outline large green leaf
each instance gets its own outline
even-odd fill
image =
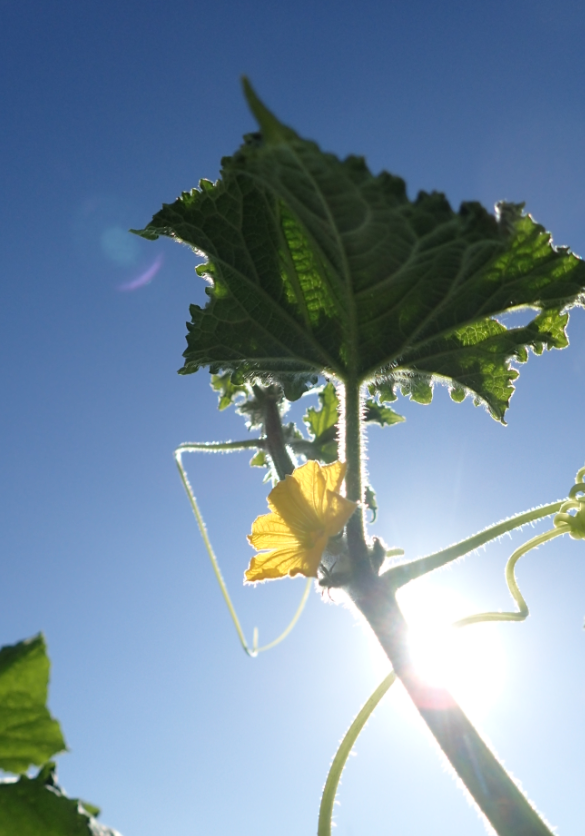
[[[32,779],[24,775],[17,781],[0,782],[0,836],[120,836],[116,832],[98,823],[79,800],[67,798],[55,782],[54,765],[49,763]]]
[[[43,637],[39,635],[31,639],[0,649],[0,768],[14,773],[25,772],[31,764],[40,766],[55,754],[67,748],[58,722],[52,718],[46,706],[49,671],[49,662]]]
[[[455,213],[442,194],[421,192],[414,201],[408,200],[404,180],[384,172],[374,177],[359,156],[340,160],[278,122],[246,84],[246,96],[262,132],[247,137],[238,153],[222,161],[222,177],[217,183],[201,180],[198,188],[182,194],[172,205],[166,205],[139,234],[152,240],[163,234],[187,243],[208,260],[197,269],[210,280],[206,307],[192,306],[183,374],[203,367],[265,378],[326,372],[352,384],[374,379],[373,389],[400,386],[404,394],[428,403],[435,379],[449,383],[456,401],[470,392],[502,420],[517,374],[510,363],[527,359],[527,351],[566,346],[564,309],[583,300],[585,264],[566,249],[553,247],[550,235],[517,205],[500,204],[495,217],[477,203],[463,203]],[[536,316],[527,326],[507,329],[496,317],[521,308],[533,308]]]

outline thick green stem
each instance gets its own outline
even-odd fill
[[[272,461],[278,476],[279,480],[284,480],[286,476],[293,473],[295,466],[290,456],[286,446],[278,403],[274,398],[266,397],[264,401],[264,430],[266,438],[266,449]]]
[[[353,600],[368,621],[415,705],[455,770],[477,804],[499,836],[552,836],[552,833],[488,747],[449,692],[445,689],[430,686],[417,675],[411,656],[408,640],[408,627],[395,599],[381,579],[364,579],[361,588],[351,590]]]
[[[364,726],[378,704],[395,680],[396,676],[393,670],[371,696],[359,712],[342,741],[332,763],[324,789],[319,813],[318,836],[331,836],[333,807],[340,778],[351,750]],[[508,588],[518,608],[517,612],[483,612],[459,620],[452,624],[452,628],[460,628],[473,624],[497,621],[522,621],[528,617],[529,612],[528,607],[519,589],[515,576],[515,568],[518,561],[523,555],[554,538],[571,532],[570,525],[557,522],[554,528],[533,538],[519,548],[512,554],[507,563],[505,573]]]
[[[388,579],[392,578],[392,587],[396,589],[425,574],[442,567],[451,562],[471,552],[513,530],[557,513],[566,500],[561,500],[521,513],[489,527],[478,533],[462,541],[433,554],[394,566],[386,574]]]
[[[362,503],[364,496],[362,481],[362,407],[359,383],[354,379],[349,378],[345,383],[344,409],[342,413],[342,418],[345,426],[341,428],[340,437],[345,439],[345,458],[347,466],[346,479],[346,497],[353,501]],[[361,505],[349,520],[347,527],[348,544],[350,554],[358,562],[363,563],[367,558],[367,549],[365,537],[363,508]]]

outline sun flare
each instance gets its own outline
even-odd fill
[[[452,692],[465,710],[474,715],[483,714],[495,701],[501,692],[505,676],[505,656],[497,625],[488,622],[455,629],[451,625],[456,621],[477,611],[478,607],[448,588],[414,583],[400,591],[398,598],[400,606],[411,628],[411,649],[420,675],[431,684],[445,687]]]

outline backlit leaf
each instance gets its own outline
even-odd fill
[[[215,184],[206,181],[163,208],[140,234],[152,240],[163,234],[187,243],[208,261],[197,270],[210,280],[206,307],[192,306],[183,374],[208,366],[212,372],[228,371],[242,379],[255,376],[270,381],[325,372],[352,385],[374,379],[374,392],[397,387],[418,402],[430,402],[434,381],[446,382],[457,401],[468,392],[502,421],[518,373],[510,363],[526,361],[529,347],[535,352],[566,345],[564,308],[582,303],[585,282],[585,264],[566,249],[553,247],[550,235],[515,204],[500,204],[495,217],[477,203],[463,203],[456,213],[442,194],[422,192],[411,202],[402,179],[384,172],[374,177],[361,157],[335,158],[280,123],[246,84],[247,99],[260,127],[260,134],[249,135],[236,155],[223,159],[221,179]],[[498,315],[523,308],[535,309],[535,318],[525,327],[508,329],[497,320]]]

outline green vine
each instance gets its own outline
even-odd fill
[[[208,368],[222,409],[234,404],[256,437],[234,442],[182,445],[176,452],[177,464],[212,565],[244,650],[251,656],[283,640],[299,617],[313,577],[322,589],[339,589],[365,617],[422,717],[485,818],[500,836],[551,836],[551,832],[447,690],[430,686],[419,674],[410,653],[408,627],[396,600],[397,589],[514,529],[555,514],[554,527],[518,548],[507,563],[506,582],[518,609],[514,612],[473,614],[454,625],[460,627],[483,621],[524,620],[529,612],[515,579],[515,565],[523,554],[560,535],[585,538],[584,469],[567,499],[526,511],[433,554],[387,567],[388,547],[366,531],[365,508],[381,515],[373,487],[364,483],[366,423],[388,426],[404,420],[388,406],[400,395],[422,404],[431,404],[435,386],[446,385],[455,404],[469,397],[503,424],[521,365],[532,354],[566,347],[569,310],[585,301],[585,263],[566,248],[554,248],[550,234],[517,204],[499,203],[493,215],[476,202],[466,202],[455,212],[442,194],[421,192],[410,201],[403,179],[386,172],[373,176],[361,157],[335,158],[281,123],[262,103],[246,79],[243,89],[260,131],[247,136],[233,157],[224,157],[219,181],[205,181],[162,208],[138,234],[151,241],[163,235],[185,243],[207,259],[196,271],[209,281],[207,306],[192,305],[182,375]],[[180,457],[185,451],[218,452],[255,449],[251,465],[266,468],[274,486],[268,497],[269,513],[257,516],[248,539],[257,551],[244,575],[249,583],[303,574],[308,580],[301,604],[286,632],[264,649],[246,643]],[[390,676],[367,702],[344,740],[328,779],[319,818],[319,836],[329,836],[333,800],[346,757],[368,716],[391,684]],[[319,396],[319,409],[309,408],[304,417],[305,433],[283,419],[289,404],[311,391]],[[505,314],[522,309],[530,315],[525,326],[506,328]]]

